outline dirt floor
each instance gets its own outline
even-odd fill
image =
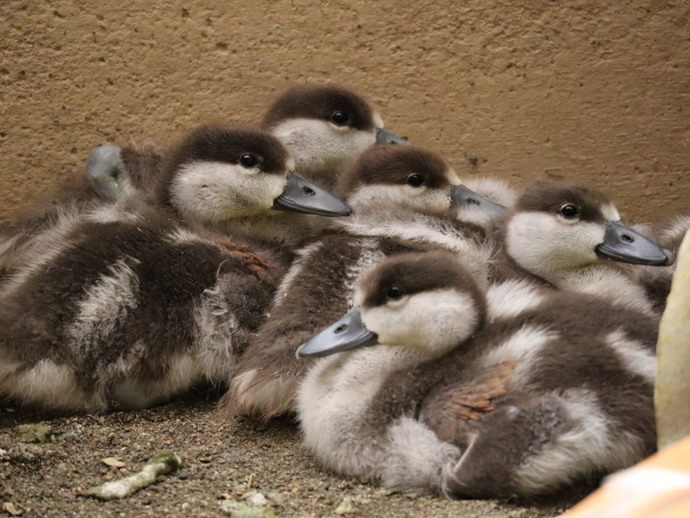
[[[311,517],[343,516],[400,517],[547,517],[556,516],[584,495],[580,489],[558,501],[535,504],[488,501],[451,502],[440,496],[423,496],[396,492],[353,480],[344,480],[324,472],[300,446],[297,428],[287,419],[265,424],[245,417],[227,421],[216,414],[213,395],[199,393],[150,410],[46,419],[44,415],[7,407],[0,410],[0,515],[41,516],[216,516],[257,517],[288,516]],[[152,454],[161,449],[171,449],[182,458],[182,467],[175,473],[160,477],[157,483],[122,500],[100,501],[82,494],[88,488],[139,470]],[[48,422],[52,428],[45,442],[33,443],[20,442],[17,425]],[[124,462],[124,468],[112,467],[103,462],[106,457]],[[232,514],[228,508],[246,507]]]

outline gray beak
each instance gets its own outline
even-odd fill
[[[633,264],[659,266],[667,266],[675,263],[675,257],[673,253],[631,229],[621,221],[607,221],[603,243],[596,248],[596,252],[599,258]]]
[[[99,197],[107,201],[117,201],[121,196],[122,192],[122,188],[118,181],[123,165],[119,147],[110,145],[103,145],[95,148],[90,152],[86,160],[85,171],[87,178]]]
[[[382,128],[378,128],[376,132],[376,145],[410,145],[409,141],[408,141],[397,136],[391,132],[387,130]]]
[[[283,192],[279,197],[275,199],[272,209],[277,210],[283,210],[309,214],[313,214],[326,217],[338,217],[351,215],[352,209],[345,203],[327,191],[306,180],[306,179],[294,173],[291,172],[287,174],[287,184]]]
[[[454,185],[451,189],[451,207],[476,206],[491,214],[498,215],[502,214],[505,210],[504,206],[475,192],[463,185]]]
[[[355,307],[336,322],[300,346],[296,353],[298,358],[309,357],[320,357],[361,347],[377,345],[377,335],[367,330],[361,318],[361,312],[359,307]]]

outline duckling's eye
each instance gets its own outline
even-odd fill
[[[414,187],[418,187],[422,185],[425,181],[423,176],[418,174],[413,174],[409,176],[408,176],[406,180],[406,183]]]
[[[331,116],[329,120],[338,126],[345,126],[349,124],[350,120],[347,114],[341,111],[335,111]]]
[[[568,219],[572,219],[579,216],[579,209],[575,205],[569,204],[564,204],[559,211],[560,215]]]
[[[259,160],[255,155],[247,153],[248,154],[243,154],[240,159],[240,163],[243,167],[247,168],[251,168],[255,166],[259,163]]]
[[[392,285],[388,290],[386,294],[387,299],[390,300],[397,300],[401,298],[405,293],[404,289],[401,287],[397,285]]]

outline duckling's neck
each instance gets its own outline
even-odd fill
[[[573,269],[557,270],[542,274],[542,277],[559,289],[576,291],[581,293],[585,293],[608,299],[614,302],[623,304],[646,313],[653,314],[652,306],[643,288],[634,282],[614,265],[601,262]]]

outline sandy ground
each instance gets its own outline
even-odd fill
[[[45,415],[5,407],[0,409],[0,489],[0,507],[8,517],[11,510],[25,516],[224,516],[223,506],[232,499],[247,504],[247,497],[258,491],[269,500],[269,507],[256,508],[264,512],[254,516],[291,516],[308,517],[347,516],[396,517],[545,517],[556,516],[583,496],[583,490],[577,490],[555,501],[530,504],[515,502],[475,501],[451,502],[438,495],[417,495],[398,493],[355,480],[345,480],[324,472],[300,446],[298,429],[287,419],[266,424],[247,418],[228,420],[216,415],[213,395],[198,393],[150,410],[46,419]],[[157,483],[125,499],[104,502],[82,495],[85,489],[139,470],[154,451],[169,448],[182,457],[183,465],[178,472],[160,478]],[[51,435],[45,443],[31,444],[19,442],[16,425],[46,421],[52,426]],[[126,464],[124,468],[109,467],[101,460],[112,456]]]

